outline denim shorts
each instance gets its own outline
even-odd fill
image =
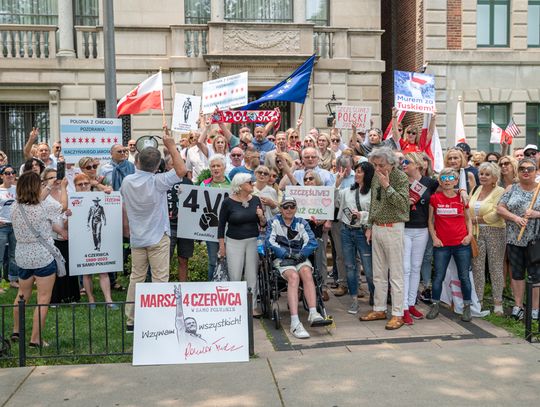
[[[19,279],[25,280],[33,276],[38,277],[46,277],[56,273],[57,269],[56,261],[54,260],[46,266],[40,268],[34,269],[29,269],[19,268]]]

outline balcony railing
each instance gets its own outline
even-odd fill
[[[98,31],[97,27],[85,26],[75,26],[76,38],[77,59],[96,59],[100,54],[98,46]]]
[[[2,24],[0,27],[0,58],[28,58],[43,59],[54,58],[56,54],[56,34],[57,27],[48,25],[12,25]]]

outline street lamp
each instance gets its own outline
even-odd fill
[[[329,101],[326,105],[327,111],[328,111],[327,122],[327,126],[331,128],[336,115],[335,108],[338,106],[342,105],[342,103],[336,100],[334,92],[333,91],[331,99]]]

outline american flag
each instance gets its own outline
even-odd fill
[[[521,132],[519,128],[512,117],[505,130],[506,140],[506,144],[512,144],[513,138],[518,136]]]

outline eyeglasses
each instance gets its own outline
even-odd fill
[[[124,154],[128,152],[130,150],[126,149],[121,149],[123,150],[116,150],[115,153]]]
[[[495,160],[489,160],[486,162],[493,163],[497,163],[497,162],[496,158]]]
[[[319,157],[316,156],[304,156],[305,159],[315,159]]]
[[[522,173],[532,173],[536,172],[536,168],[532,166],[525,166],[527,167],[520,166],[519,168],[518,166],[518,171]]]
[[[88,182],[83,182],[81,183],[74,184],[78,187],[84,187],[89,186],[92,184]]]
[[[2,175],[5,175],[10,176],[15,174],[14,172],[6,171],[2,173],[4,174]]]
[[[242,154],[230,154],[231,157],[235,157],[238,158],[242,156]]]
[[[284,209],[287,210],[295,209],[296,207],[296,205],[294,204],[286,204],[282,205],[283,210]]]
[[[90,165],[83,167],[87,170],[97,169],[99,165],[97,164],[92,164],[94,165]]]
[[[304,180],[304,182],[309,181],[313,181],[314,179],[314,177],[305,177]]]
[[[43,181],[44,182],[52,180],[56,180],[56,176],[52,177],[44,178]]]
[[[269,176],[269,173],[267,172],[257,172],[258,175],[267,176]]]
[[[454,181],[456,179],[455,175],[441,175],[440,178],[440,180],[444,182],[445,181]]]
[[[415,135],[418,133],[411,131],[407,131],[407,134],[411,134]]]
[[[289,138],[292,139],[297,139],[300,137],[296,135],[290,135]]]
[[[334,143],[340,142],[340,139],[331,139],[331,142],[336,142]]]
[[[273,142],[275,142],[275,138],[273,138],[267,137],[267,140]]]
[[[403,159],[401,162],[401,165],[406,166],[410,164],[412,162],[407,159]]]
[[[507,166],[511,164],[508,160],[507,162],[500,162],[499,165],[500,167]]]
[[[537,152],[538,151],[531,150],[529,150],[523,154],[525,155],[523,156],[527,157],[536,156]]]
[[[134,147],[137,145],[135,143],[131,143],[127,145],[130,147]]]

